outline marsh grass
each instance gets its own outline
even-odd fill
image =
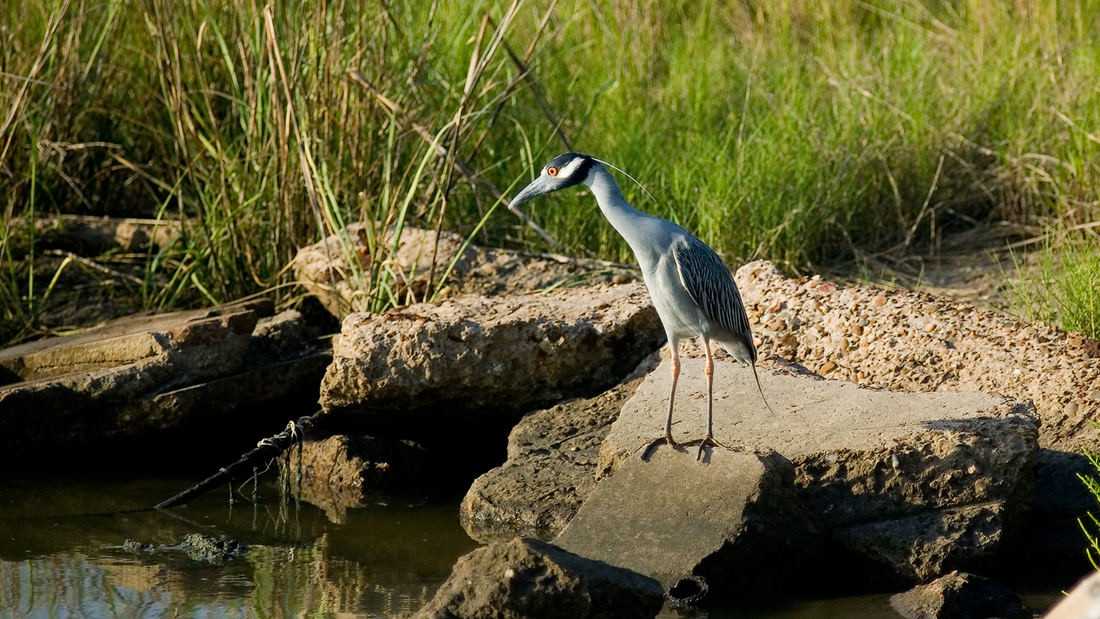
[[[1066,330],[1079,332],[1100,341],[1100,243],[1083,241],[1055,241],[1039,252],[1035,265],[1029,267],[1031,274],[1014,285],[1015,303],[1031,318],[1060,325]]]
[[[1100,37],[1100,2],[1092,0],[1041,3],[943,2],[917,0],[762,3],[676,0],[382,3],[375,0],[259,3],[198,1],[48,0],[0,4],[0,199],[6,223],[21,215],[60,211],[183,217],[191,221],[183,242],[149,257],[140,292],[145,307],[164,308],[218,302],[266,289],[292,301],[288,265],[296,249],[355,221],[368,222],[368,255],[357,261],[363,308],[376,311],[411,300],[397,296],[384,259],[397,231],[408,225],[459,230],[480,242],[542,249],[543,241],[501,209],[491,187],[507,188],[523,181],[568,143],[616,163],[642,180],[659,201],[623,187],[636,205],[694,229],[734,262],[765,256],[792,270],[810,269],[865,251],[933,252],[945,234],[1000,220],[1037,232],[1072,229],[1100,220]],[[532,216],[571,252],[625,260],[627,250],[579,191],[535,205]],[[0,282],[4,319],[24,333],[44,327],[46,281],[33,277],[35,255],[15,261],[4,233],[0,245],[5,267]],[[454,167],[461,161],[477,176],[472,181]],[[1075,247],[1096,240],[1067,234]]]

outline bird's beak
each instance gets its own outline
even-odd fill
[[[515,211],[520,205],[536,197],[552,191],[552,188],[541,175],[521,191],[508,205],[509,210]]]

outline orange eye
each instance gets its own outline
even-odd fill
[[[546,171],[549,176],[556,176],[558,173],[558,168],[551,166],[552,167],[548,167]]]

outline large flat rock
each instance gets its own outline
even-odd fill
[[[711,591],[727,597],[756,598],[773,594],[806,556],[814,556],[815,536],[793,490],[791,464],[780,455],[719,451],[711,453],[705,465],[696,461],[694,454],[660,447],[647,462],[638,455],[625,459],[611,476],[601,481],[554,543],[572,552],[651,576],[675,597],[684,597],[700,591],[683,579],[701,577]]]
[[[125,318],[78,335],[44,339],[0,351],[0,420],[6,429],[0,436],[0,459],[15,461],[44,450],[53,450],[49,460],[63,462],[58,456],[118,444],[137,445],[150,449],[178,443],[182,432],[196,432],[214,422],[223,430],[246,421],[241,411],[265,411],[275,424],[303,414],[301,409],[278,407],[273,414],[270,404],[289,406],[310,402],[329,358],[326,344],[317,341],[298,312],[290,311],[271,317],[271,303],[259,302],[184,312]],[[25,459],[22,465],[41,466]]]
[[[868,389],[847,382],[827,380],[803,373],[786,371],[761,371],[761,382],[775,414],[763,407],[750,370],[727,361],[717,362],[715,384],[715,433],[719,440],[743,450],[775,449],[793,462],[794,485],[798,498],[841,550],[903,581],[924,581],[951,569],[981,566],[998,556],[1006,531],[1026,510],[1037,451],[1037,430],[1032,408],[1007,399],[971,392],[898,393]],[[661,367],[648,375],[625,406],[600,450],[601,471],[606,475],[629,461],[640,445],[661,433],[670,380],[667,367]],[[705,433],[703,360],[684,360],[673,435],[681,442],[699,438]]]
[[[437,305],[419,304],[377,316],[355,313],[346,318],[333,346],[333,359],[322,384],[321,403],[327,411],[399,411],[413,418],[417,412],[451,410],[484,413],[528,410],[539,405],[597,392],[617,382],[663,342],[664,334],[643,286],[637,284],[556,290],[551,293],[490,298],[478,296],[459,297]]]
[[[420,619],[589,619],[620,617],[643,619],[656,616],[663,603],[661,586],[653,580],[625,569],[576,555],[550,544],[536,540],[517,538],[478,549],[460,558],[447,581],[442,585],[432,600],[413,617]]]
[[[862,285],[841,285],[818,278],[787,278],[770,263],[758,261],[739,268],[736,278],[754,327],[762,357],[775,355],[801,364],[828,377],[848,380],[867,386],[907,392],[974,391],[1002,394],[1022,402],[1032,401],[1041,420],[1040,445],[1073,452],[1093,447],[1100,436],[1095,422],[1100,418],[1100,342],[1038,323],[1025,322],[1009,315],[919,292]]]

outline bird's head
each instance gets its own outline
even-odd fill
[[[538,196],[570,187],[585,181],[594,165],[597,165],[597,160],[587,155],[569,152],[558,156],[549,161],[541,170],[539,175],[518,194],[509,204],[508,209],[514,209],[521,204]]]

